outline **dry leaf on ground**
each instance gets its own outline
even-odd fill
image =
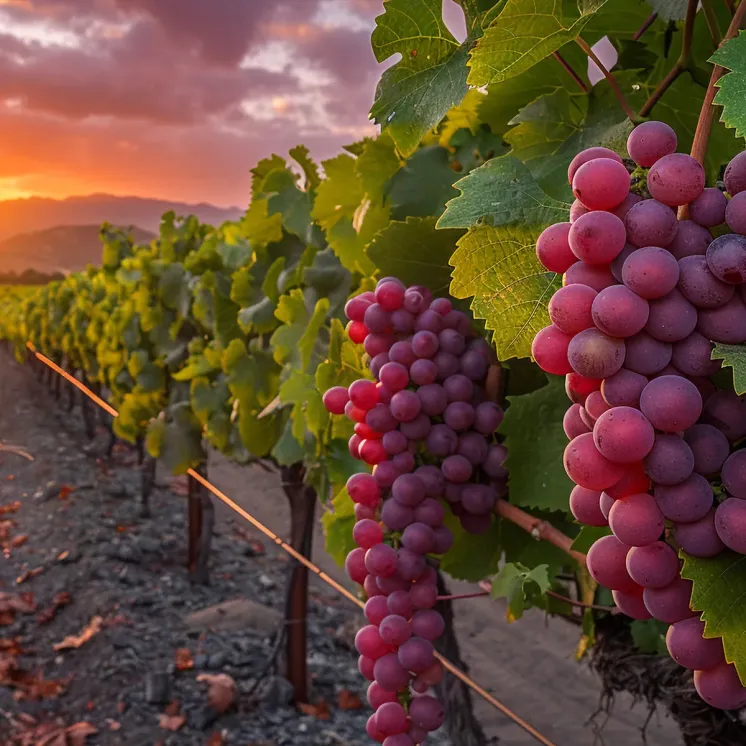
[[[0,515],[17,512],[21,506],[21,501],[15,501],[5,505],[0,506]]]
[[[79,722],[67,728],[67,737],[69,746],[84,746],[87,737],[98,732],[97,728],[88,722],[82,721],[84,722]]]
[[[183,726],[186,721],[186,715],[170,715],[163,713],[158,716],[159,722],[159,727],[171,731],[177,731]]]
[[[304,714],[312,716],[319,720],[329,720],[331,716],[330,710],[328,704],[323,700],[322,700],[315,704],[303,703],[298,704],[298,707]]]
[[[54,650],[58,651],[66,649],[77,648],[81,647],[84,643],[88,641],[102,629],[103,623],[103,618],[99,616],[95,616],[79,636],[72,635],[68,636],[61,642],[54,645]]]
[[[339,694],[338,699],[338,707],[342,710],[357,710],[362,709],[363,704],[359,696],[355,693],[344,688]]]
[[[194,663],[191,651],[187,648],[180,648],[175,651],[175,666],[177,670],[188,670],[194,667]]]
[[[197,677],[197,681],[207,683],[209,687],[208,692],[208,700],[210,705],[219,713],[224,713],[233,705],[236,699],[236,684],[233,678],[226,674],[202,674]]]

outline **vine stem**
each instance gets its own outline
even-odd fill
[[[437,596],[436,601],[450,601],[474,598],[479,597],[485,597],[490,595],[490,590],[483,590],[483,591],[465,594],[460,594],[441,596]]]
[[[692,145],[691,156],[704,166],[704,161],[713,123],[714,111],[713,101],[717,91],[717,83],[726,71],[721,65],[714,65],[700,114]],[[736,37],[746,15],[746,0],[743,0],[735,11],[731,22],[722,43]]]
[[[590,604],[577,600],[572,599],[564,595],[548,589],[544,594],[575,607],[606,612],[614,615],[621,613],[618,607]],[[483,581],[478,585],[485,590],[479,593],[453,597],[454,599],[463,598],[468,598],[478,596],[486,596],[491,595],[491,590],[488,590],[490,584],[486,581]]]
[[[495,513],[505,519],[515,524],[538,540],[546,541],[562,550],[575,559],[579,564],[585,564],[586,558],[585,554],[572,549],[573,540],[550,524],[525,512],[518,507],[502,499],[498,499],[495,509]]]
[[[656,88],[640,110],[639,117],[646,117],[668,89],[691,64],[691,48],[698,4],[698,0],[688,0],[687,13],[684,27],[681,53],[674,66]]]
[[[592,49],[581,37],[577,37],[575,40],[588,57],[597,65],[610,85],[616,97],[625,113],[633,124],[637,124],[637,118],[634,111],[631,108],[612,73],[606,68]]]
[[[584,93],[588,93],[588,87],[571,65],[562,57],[560,53],[555,51],[552,56],[562,65],[578,86]]]
[[[720,30],[715,12],[712,4],[712,0],[701,0],[701,4],[702,8],[708,28],[712,37],[713,42],[716,48],[720,45],[721,37]]]
[[[634,41],[638,41],[651,25],[654,23],[658,16],[658,12],[654,12],[649,16],[637,32],[634,34],[633,39]]]

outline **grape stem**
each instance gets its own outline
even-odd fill
[[[719,46],[721,39],[721,34],[716,15],[712,4],[712,0],[701,0],[701,4],[702,8],[708,28],[712,37],[713,42],[716,48]]]
[[[658,85],[638,113],[641,118],[648,116],[655,105],[669,88],[685,70],[691,69],[692,63],[691,51],[694,26],[697,10],[698,0],[688,0],[687,12],[684,27],[681,53],[675,65]]]
[[[578,86],[584,93],[588,93],[588,87],[571,65],[562,57],[560,53],[555,51],[552,56],[562,65]]]
[[[450,601],[466,599],[489,596],[491,591],[485,590],[483,591],[465,594],[460,594],[441,596],[437,596],[436,601]]]
[[[554,591],[548,590],[544,594],[575,607],[605,612],[615,615],[621,614],[619,607],[614,606],[609,606],[590,604],[577,600],[572,599]],[[491,590],[489,590],[489,583],[483,580],[479,585],[484,589],[481,593],[468,594],[461,596],[448,597],[454,600],[479,596],[486,596],[491,595]]]
[[[649,16],[637,32],[634,34],[633,39],[634,41],[638,41],[642,36],[655,21],[658,17],[658,13],[654,12]]]
[[[591,48],[581,37],[577,37],[575,41],[585,53],[597,66],[601,71],[611,87],[624,112],[633,124],[637,124],[637,117],[627,101],[612,73],[606,68]]]
[[[503,499],[498,499],[494,512],[501,517],[515,524],[531,535],[537,540],[544,540],[564,551],[581,564],[585,564],[587,555],[572,549],[573,540],[547,522],[531,515]]]
[[[735,9],[733,2],[733,0],[724,0],[726,6],[729,12],[732,14],[734,13]]]
[[[712,128],[714,113],[713,101],[717,91],[717,83],[726,71],[721,65],[714,65],[700,114],[692,145],[691,156],[703,165]],[[740,3],[734,14],[731,22],[722,43],[736,37],[746,14],[746,1]]]

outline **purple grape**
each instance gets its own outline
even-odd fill
[[[426,465],[418,468],[415,472],[415,476],[421,480],[425,488],[426,495],[429,497],[436,497],[442,495],[445,485],[445,481],[441,471],[437,466],[431,465]]]
[[[445,379],[443,383],[443,387],[446,393],[449,403],[454,401],[471,402],[474,394],[474,384],[469,378],[462,374],[455,374]]]
[[[397,572],[398,576],[407,581],[411,581],[415,580],[424,572],[426,565],[424,556],[418,553],[413,552],[408,549],[401,547],[397,553]]]
[[[460,357],[459,367],[456,372],[460,372],[472,381],[481,381],[486,377],[489,363],[479,351],[475,350],[468,350]]]
[[[365,325],[370,332],[377,333],[385,333],[389,331],[391,327],[391,315],[379,303],[373,303],[365,310],[364,321]]]
[[[394,362],[398,362],[408,368],[412,365],[417,358],[416,357],[412,349],[412,343],[408,340],[402,340],[394,343],[388,351],[389,359]]]
[[[719,280],[710,270],[706,258],[702,256],[688,256],[679,261],[680,270],[678,288],[683,296],[698,308],[719,308],[732,299],[735,291],[734,286]]]
[[[746,501],[736,498],[728,498],[717,507],[715,515],[715,527],[718,535],[723,544],[732,550],[741,554],[746,554]]]
[[[397,334],[408,334],[412,332],[414,325],[415,315],[405,309],[402,308],[394,310],[391,314],[391,323],[393,332]]]
[[[439,384],[428,384],[420,386],[416,393],[421,403],[421,408],[422,412],[431,417],[435,417],[441,415],[446,409],[449,400],[444,387]]]
[[[689,206],[689,212],[691,220],[701,226],[708,228],[712,228],[720,225],[725,222],[726,208],[728,202],[723,192],[716,188],[705,188],[701,194]]]
[[[420,504],[426,498],[426,490],[423,481],[417,476],[413,474],[401,474],[395,481],[392,487],[392,496],[395,501],[402,505],[413,508]]]
[[[636,373],[647,376],[651,376],[661,371],[669,364],[672,357],[672,345],[654,338],[644,331],[625,341],[625,367]]]
[[[417,441],[424,440],[429,434],[432,424],[430,417],[424,413],[420,413],[415,419],[410,422],[404,422],[400,424],[399,429],[410,441]]]
[[[715,374],[721,368],[721,361],[711,359],[712,345],[707,338],[695,331],[686,338],[673,344],[672,364],[682,373],[688,376],[702,376],[707,377]]]
[[[369,427],[380,433],[385,433],[395,430],[398,424],[397,420],[393,415],[389,406],[385,404],[377,404],[366,413],[365,422]]]
[[[698,694],[708,705],[724,710],[739,710],[746,705],[746,688],[742,685],[737,671],[734,665],[724,661],[715,667],[704,670],[698,670],[694,672],[694,685]]]
[[[413,698],[410,704],[409,713],[413,724],[423,730],[430,732],[438,730],[443,724],[445,715],[442,704],[435,698],[427,696]]]
[[[645,546],[634,547],[630,549],[626,557],[626,566],[630,576],[636,583],[644,588],[662,588],[673,582],[679,573],[679,560],[675,551],[671,546],[662,541],[656,541]]]
[[[397,430],[392,430],[392,431],[384,433],[382,440],[383,447],[389,456],[393,456],[403,452],[408,448],[408,440],[402,433]]]
[[[705,516],[694,522],[675,524],[675,538],[681,548],[691,556],[702,558],[715,557],[727,548],[720,539],[715,526],[715,508],[711,508]]]
[[[402,616],[408,619],[412,613],[412,605],[408,591],[401,590],[397,590],[388,595],[387,600],[388,609],[390,613]]]
[[[365,565],[368,572],[379,577],[388,577],[392,575],[396,572],[396,551],[392,547],[385,544],[377,544],[366,551],[365,558]]]
[[[476,466],[484,462],[487,456],[489,446],[484,436],[477,432],[473,431],[468,431],[459,436],[459,443],[457,453],[465,457],[472,464]]]
[[[467,481],[472,476],[472,466],[466,458],[458,454],[446,457],[443,461],[441,467],[445,479],[451,482],[457,482],[462,483]]]
[[[568,359],[573,369],[578,373],[588,378],[600,379],[609,377],[618,371],[623,365],[625,356],[625,344],[623,340],[610,337],[595,329],[587,329],[574,336],[568,345]]]
[[[437,335],[430,331],[418,331],[412,338],[412,348],[415,355],[419,358],[429,359],[434,357],[439,348],[439,341]]]
[[[721,307],[713,309],[700,309],[696,330],[712,341],[730,344],[739,344],[746,341],[746,305],[737,293],[733,298]]]
[[[490,477],[494,479],[503,479],[507,478],[508,472],[504,465],[508,454],[507,449],[502,445],[493,445],[489,448],[487,456],[482,464],[482,470]]]
[[[409,372],[412,382],[420,386],[430,384],[435,382],[437,378],[437,367],[433,361],[425,359],[417,359],[412,364]]]
[[[403,546],[412,551],[422,555],[425,555],[431,552],[435,544],[435,535],[433,529],[427,524],[417,522],[410,525],[403,532],[401,540]]]
[[[670,625],[666,635],[666,643],[671,657],[684,667],[694,670],[708,670],[724,662],[724,655],[723,644],[720,638],[704,639],[705,623],[696,617],[692,617]]]
[[[403,688],[408,682],[410,677],[408,671],[400,664],[396,653],[389,653],[376,660],[374,667],[374,674],[375,680],[384,691],[396,692]]]
[[[705,182],[705,174],[703,166],[696,160],[687,154],[679,153],[672,153],[661,158],[653,164],[647,176],[647,184],[648,190],[652,197],[670,206],[679,206],[688,204],[700,196],[704,188]]]
[[[679,276],[679,264],[670,253],[663,248],[653,247],[646,247],[631,253],[623,265],[622,274],[624,283],[628,288],[641,297],[649,300],[661,298],[671,292],[676,286]]]
[[[416,521],[424,523],[434,528],[438,526],[443,522],[445,515],[445,509],[435,498],[426,498],[422,503],[415,508],[414,513],[414,517]]]
[[[654,427],[659,430],[670,433],[684,431],[696,423],[702,411],[702,398],[695,385],[686,379],[679,376],[661,376],[649,382],[641,394],[640,403],[640,409]]]
[[[739,193],[728,202],[725,212],[725,219],[732,232],[743,236],[746,232],[746,197],[743,196],[743,193]]]
[[[721,473],[723,485],[731,497],[746,499],[746,450],[738,450],[731,454],[724,462]]]
[[[432,550],[432,553],[439,555],[445,554],[452,547],[454,540],[454,536],[450,529],[445,526],[432,527],[435,535],[435,543]]]
[[[391,412],[396,419],[400,422],[411,422],[418,416],[421,410],[421,402],[418,396],[415,392],[408,390],[402,390],[393,395],[390,405]]]
[[[473,406],[465,402],[456,401],[447,405],[444,412],[444,421],[451,429],[457,432],[461,432],[471,427],[474,422],[475,416],[475,410]]]
[[[664,623],[673,624],[682,620],[697,615],[688,607],[691,598],[692,582],[681,578],[676,578],[673,582],[662,588],[646,588],[643,594],[645,605],[654,618]]]
[[[697,310],[678,290],[674,289],[664,297],[649,302],[649,317],[644,329],[654,338],[664,342],[674,342],[684,339],[696,328],[698,319]]]
[[[402,531],[414,521],[414,511],[410,508],[405,506],[394,500],[390,499],[385,501],[381,510],[381,520],[390,531]]]
[[[667,486],[659,484],[654,487],[654,496],[659,508],[666,518],[677,523],[695,522],[704,517],[712,507],[713,501],[713,491],[709,481],[699,474],[693,472],[688,478],[679,484]]]
[[[427,331],[437,335],[443,330],[444,326],[442,316],[435,311],[428,309],[423,312],[416,318],[414,328],[416,332]]]
[[[495,505],[497,498],[494,490],[486,485],[470,484],[465,487],[462,494],[462,504],[465,510],[473,514],[482,514],[491,512]]]
[[[681,220],[678,225],[678,230],[675,238],[667,248],[676,260],[680,260],[688,256],[699,255],[705,256],[708,247],[713,239],[712,235],[708,229],[690,220]]]
[[[436,365],[439,380],[443,380],[459,372],[461,364],[461,360],[453,354],[441,350],[435,356],[433,360]]]
[[[715,239],[709,246],[706,253],[707,263],[711,271],[718,279],[730,284],[743,284],[746,280],[746,237],[738,235],[727,234]]]
[[[378,378],[381,383],[393,392],[397,392],[407,387],[409,383],[410,377],[407,368],[400,363],[394,362],[389,362],[381,367]]]
[[[725,170],[724,179],[726,190],[733,197],[746,189],[746,156],[742,153],[738,153],[730,162]]]
[[[458,446],[458,436],[449,426],[442,424],[437,424],[432,427],[427,439],[427,446],[429,451],[434,455],[440,458],[444,458],[456,453]]]
[[[646,474],[655,482],[662,485],[676,485],[682,483],[693,473],[694,458],[691,450],[684,440],[676,435],[657,434],[653,448],[644,461]]]
[[[369,368],[372,374],[376,379],[380,380],[380,372],[384,365],[389,364],[389,358],[388,353],[384,352],[378,354],[370,360]]]
[[[746,436],[746,398],[738,396],[730,391],[719,391],[708,399],[703,409],[703,421],[717,428],[729,441],[734,442]]]
[[[421,313],[426,307],[426,301],[422,294],[417,291],[410,288],[405,293],[403,304],[403,308],[414,315]]]
[[[466,345],[466,341],[463,336],[455,330],[446,328],[439,335],[440,349],[456,356],[460,356],[465,351]]]
[[[390,645],[399,646],[412,637],[412,630],[408,621],[403,617],[396,615],[388,615],[383,618],[379,625],[379,632],[383,640]]]
[[[729,454],[729,444],[725,435],[711,424],[696,424],[687,430],[684,435],[685,440],[692,450],[694,461],[694,469],[695,473],[706,476],[718,473]],[[704,408],[706,416],[708,406],[706,402]]]
[[[628,241],[635,246],[640,247],[656,246],[665,248],[673,241],[677,233],[678,225],[676,214],[670,207],[654,199],[647,199],[639,202],[631,207],[624,220]]]
[[[611,407],[624,406],[639,408],[640,394],[649,381],[646,377],[626,368],[621,368],[618,372],[603,381],[601,385],[601,393],[607,404]]]
[[[445,623],[441,614],[436,611],[430,610],[421,610],[415,613],[411,621],[411,625],[414,635],[426,640],[433,642],[443,635],[445,631]]]
[[[592,305],[592,317],[597,329],[611,337],[624,338],[632,336],[641,331],[647,324],[650,311],[648,302],[623,285],[617,285],[602,290],[595,298]]]

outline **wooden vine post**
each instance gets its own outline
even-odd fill
[[[194,583],[205,585],[209,583],[209,559],[214,520],[214,507],[208,490],[198,481],[189,474],[188,479],[188,534],[187,563],[188,571]],[[203,462],[194,470],[201,476],[207,479],[207,464]]]

